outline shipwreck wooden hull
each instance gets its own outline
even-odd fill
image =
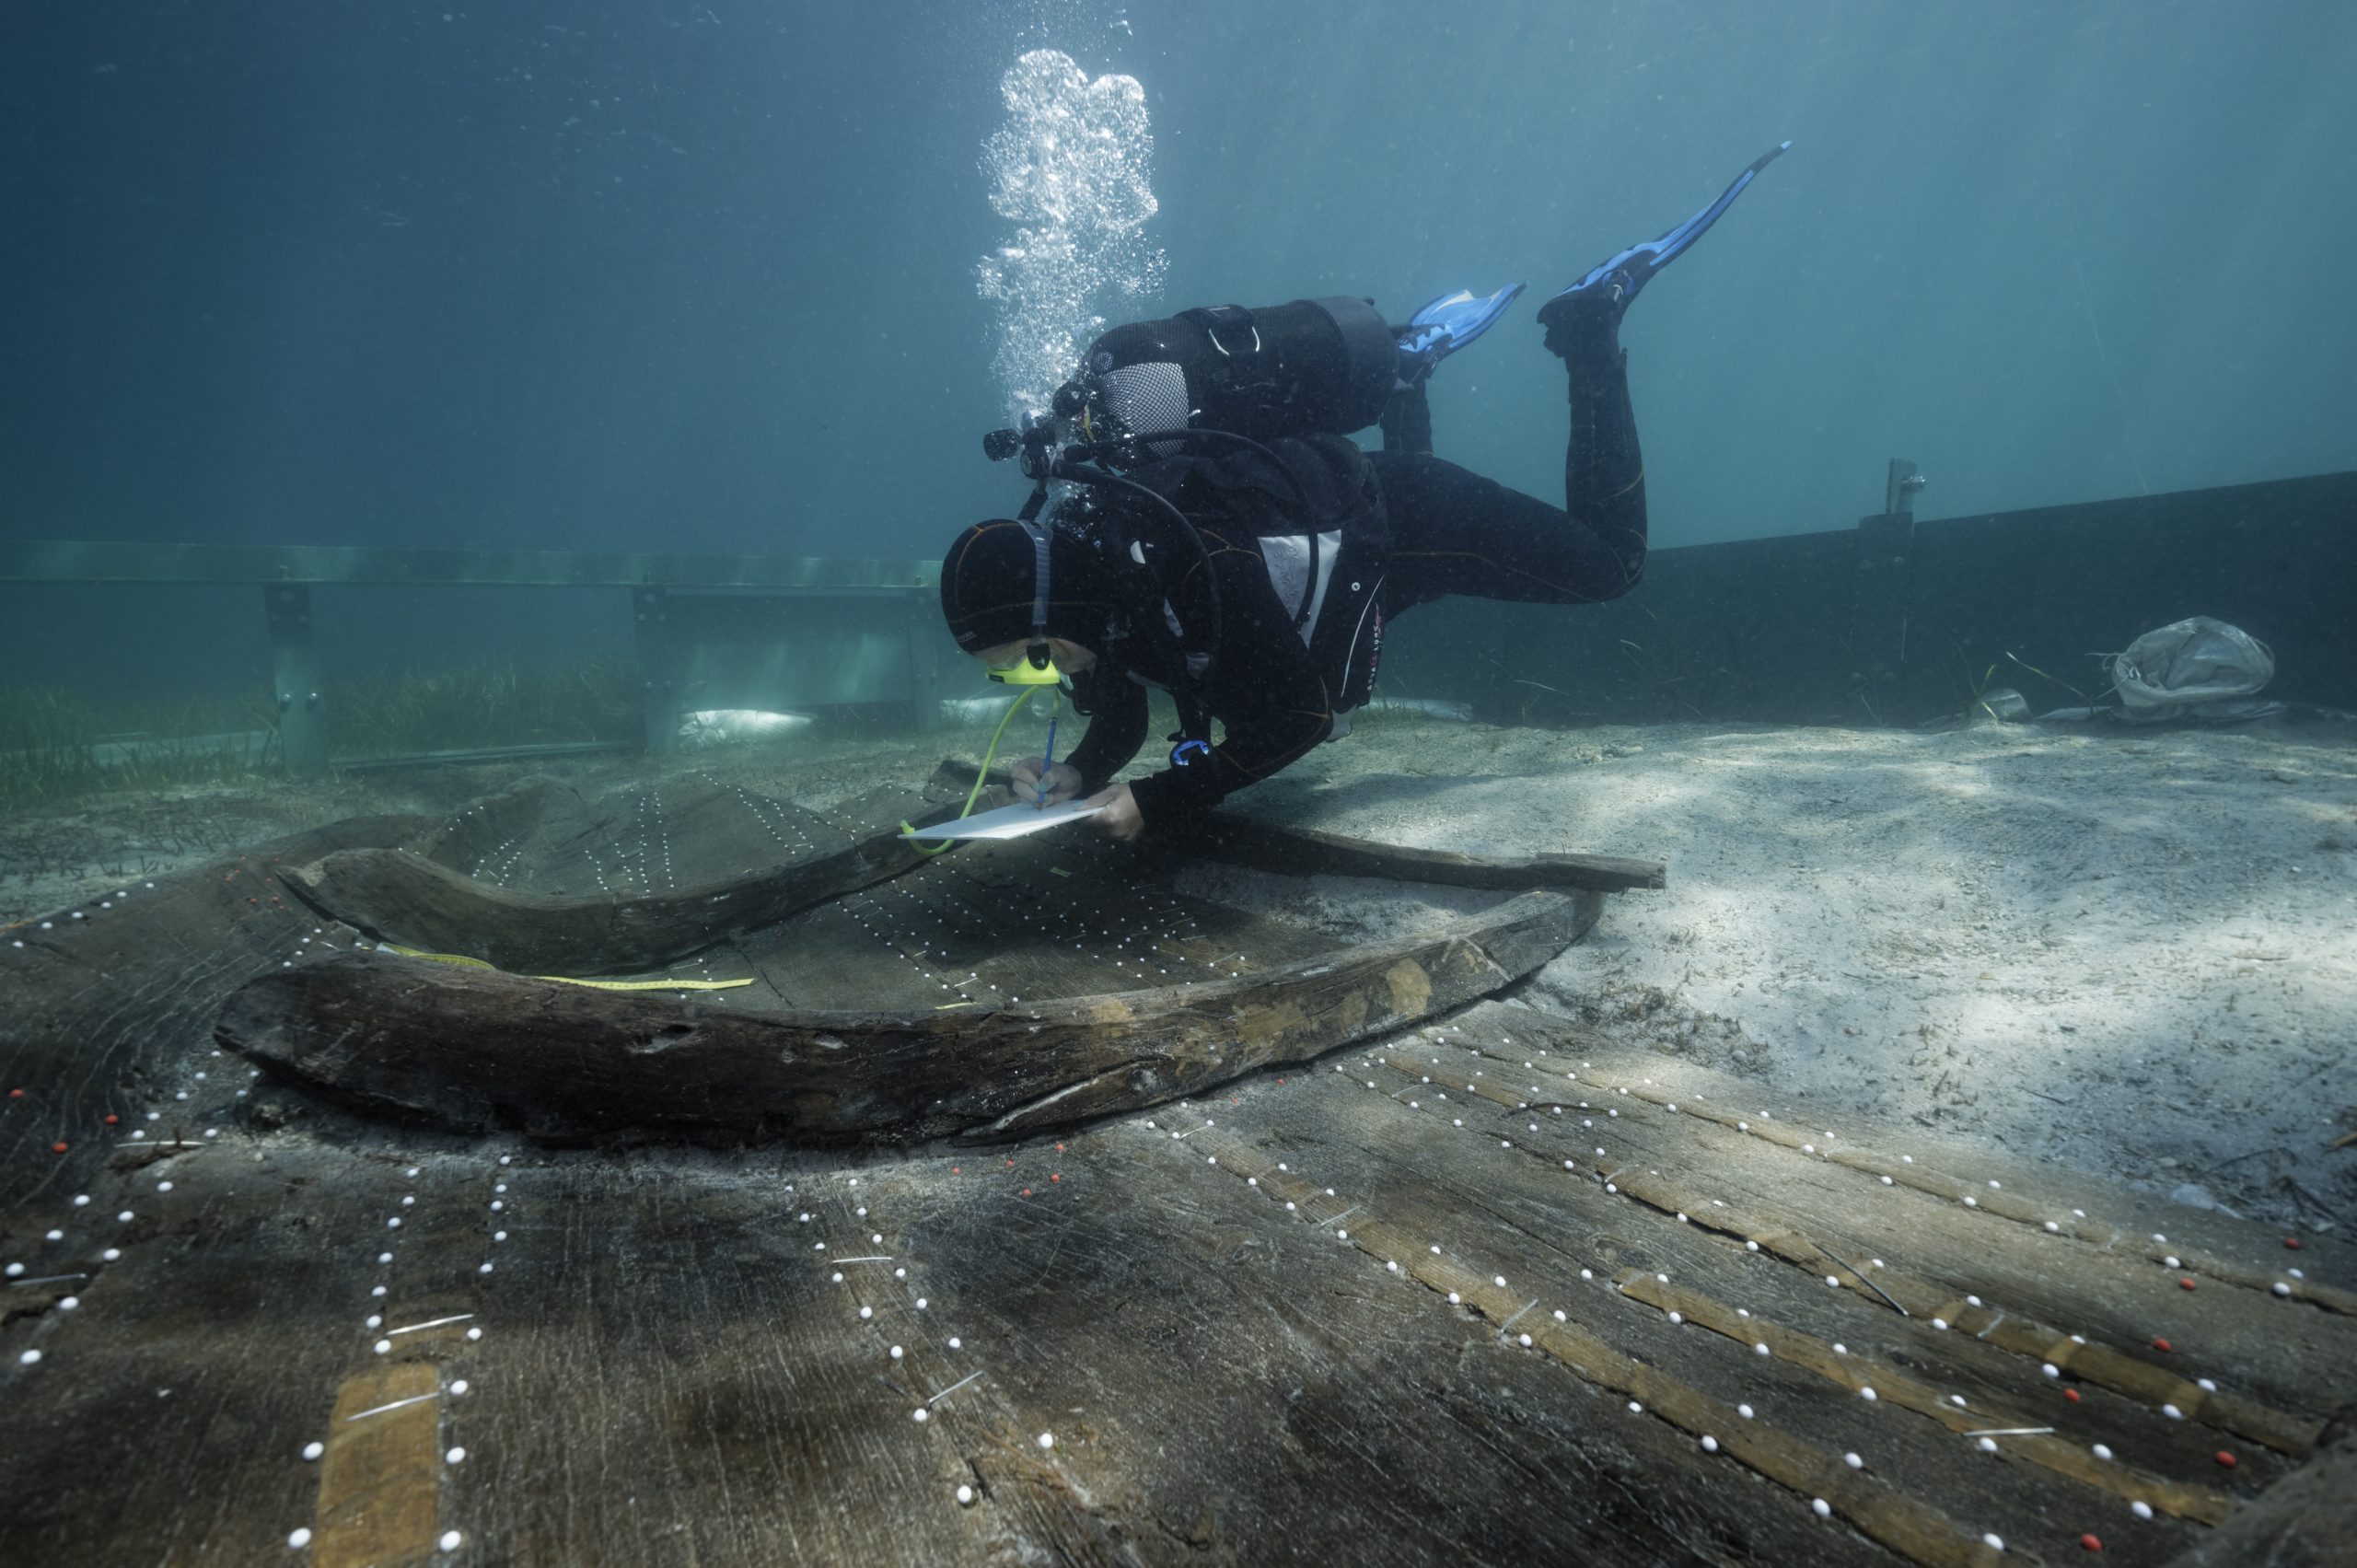
[[[512,1127],[554,1142],[621,1135],[747,1142],[839,1142],[856,1138],[1008,1137],[1196,1094],[1260,1066],[1297,1062],[1443,1014],[1525,976],[1578,939],[1599,915],[1602,894],[1530,893],[1427,936],[1338,950],[1240,978],[1009,1007],[906,1013],[734,1013],[656,995],[626,995],[377,953],[352,954],[262,978],[231,1000],[215,1032],[221,1045],[357,1109],[476,1132]]]
[[[2315,1453],[2357,1360],[2349,1251],[2150,1202],[2119,1188],[1829,1115],[1527,1009],[1487,1005],[1304,1071],[1254,1074],[1214,1097],[985,1150],[938,1146],[845,1160],[642,1148],[626,1157],[385,1127],[248,1134],[123,1164],[96,1185],[118,1260],[61,1256],[89,1277],[19,1289],[0,1341],[13,1545],[31,1562],[276,1561],[298,1527],[320,1564],[1210,1563],[1999,1564],[2045,1562],[2335,1564],[2353,1523],[2347,1449]],[[2057,1375],[1992,1320],[2048,1330]],[[1891,1298],[1831,1268],[1820,1254],[1868,1270]],[[2132,1388],[2102,1356],[2166,1380]]]
[[[25,1073],[0,1124],[0,1389],[11,1561],[418,1565],[1225,1563],[1998,1564],[2067,1561],[2338,1568],[2357,1533],[2357,1259],[2347,1247],[2164,1204],[2118,1185],[1806,1105],[1522,1005],[1471,999],[1560,951],[1602,896],[1576,878],[1649,875],[1589,861],[1424,938],[1353,949],[1139,882],[1128,862],[1080,840],[1004,853],[959,852],[704,948],[665,978],[748,981],[688,1005],[393,958],[294,899],[268,854],[185,875],[1,951],[0,1059]],[[662,774],[603,796],[526,787],[424,830],[376,823],[277,847],[286,865],[398,844],[492,895],[636,904],[824,858],[876,834],[876,821],[802,813],[731,778]],[[598,950],[566,939],[545,950],[562,973]],[[1369,846],[1307,842],[1315,869]],[[894,996],[888,1013],[803,1003]]]
[[[113,1145],[153,1111],[177,1127],[229,1112],[236,1090],[213,1078],[197,1085],[190,1063],[212,1049],[211,1031],[224,999],[253,977],[318,953],[322,923],[279,879],[285,867],[349,848],[397,844],[427,830],[426,819],[371,816],[291,834],[177,874],[129,878],[79,908],[62,909],[0,934],[0,1085],[12,1093],[0,1121],[0,1215],[45,1191],[83,1189]]]

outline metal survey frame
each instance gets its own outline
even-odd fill
[[[282,751],[290,772],[314,774],[331,765],[332,691],[317,650],[315,587],[323,586],[611,587],[630,590],[645,694],[647,749],[660,754],[676,749],[681,715],[691,708],[911,702],[921,728],[935,723],[953,650],[939,620],[936,562],[544,551],[419,550],[321,546],[27,540],[0,542],[0,582],[258,585],[262,592]]]

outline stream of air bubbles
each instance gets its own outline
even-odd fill
[[[1152,142],[1144,91],[1135,77],[1109,73],[1093,79],[1061,51],[1042,49],[1025,53],[1000,81],[1008,119],[985,143],[981,160],[994,211],[1016,226],[1010,239],[977,265],[978,290],[997,307],[993,366],[1010,423],[1047,408],[1053,390],[1074,373],[1083,346],[1109,325],[1104,310],[1117,300],[1134,301],[1158,293],[1166,267],[1164,252],[1145,238],[1144,227],[1159,208],[1149,181]]]

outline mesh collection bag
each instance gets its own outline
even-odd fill
[[[2148,632],[2112,659],[2111,673],[2122,704],[2121,716],[2132,723],[2151,723],[2185,718],[2236,716],[2274,676],[2275,659],[2268,646],[2234,625],[2199,615]]]

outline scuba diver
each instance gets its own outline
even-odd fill
[[[1411,608],[1451,595],[1550,604],[1598,603],[1626,594],[1642,577],[1648,546],[1643,473],[1618,328],[1631,300],[1705,232],[1788,141],[1751,163],[1716,200],[1664,236],[1618,252],[1547,301],[1538,313],[1546,348],[1567,365],[1571,413],[1562,509],[1434,457],[1424,388],[1436,366],[1490,328],[1523,287],[1444,296],[1395,328],[1365,299],[1325,297],[1253,310],[1227,305],[1114,328],[1097,338],[1048,413],[984,439],[993,459],[1018,457],[1036,487],[1021,516],[967,528],[947,549],[938,586],[949,632],[995,679],[1021,686],[1067,686],[1090,726],[1067,759],[1028,759],[1014,766],[1016,786],[1041,806],[1086,797],[1098,828],[1119,841],[1170,829],[1349,731],[1348,714],[1373,695],[1385,629]],[[1181,724],[1165,770],[1110,786],[1147,738],[1149,686],[1172,694]],[[1379,422],[1384,449],[1364,452],[1349,436]]]

